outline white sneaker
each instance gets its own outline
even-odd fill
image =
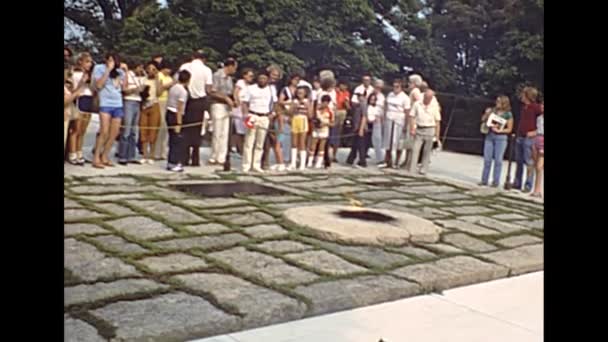
[[[277,169],[279,172],[283,172],[287,169],[286,168],[284,164],[280,164]]]
[[[254,172],[260,173],[264,173],[266,172],[262,169],[257,167],[255,167],[252,169]]]
[[[279,165],[277,164],[273,165],[270,167],[271,172],[272,171],[277,171],[279,167]]]
[[[154,160],[150,159],[148,159],[147,162],[147,164],[152,165],[154,164]]]
[[[147,163],[147,160],[145,159],[141,159],[137,162],[142,165],[143,165]]]
[[[175,172],[183,172],[184,170],[182,166],[178,164],[178,165],[175,166],[167,169],[170,171]]]

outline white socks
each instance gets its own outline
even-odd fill
[[[319,169],[323,168],[324,155],[318,155],[317,158],[315,166],[315,168]]]
[[[291,161],[288,169],[291,170],[295,170],[297,166],[297,148],[292,148],[291,151]]]
[[[299,166],[299,170],[304,170],[306,166],[306,159],[307,153],[304,149],[304,151],[299,151],[300,161]]]

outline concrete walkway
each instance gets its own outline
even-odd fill
[[[543,283],[544,271],[531,274],[448,290],[441,295],[435,294],[416,297],[277,325],[193,341],[194,342],[308,342],[312,341],[327,342],[377,342],[381,340],[385,342],[419,341],[430,342],[514,342],[543,342]]]

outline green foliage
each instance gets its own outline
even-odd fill
[[[311,75],[323,68],[332,68],[338,76],[356,81],[365,70],[386,80],[404,76],[403,67],[412,68],[430,81],[431,86],[439,90],[475,95],[493,95],[499,92],[510,92],[525,82],[543,88],[543,36],[544,2],[540,0],[348,0],[338,1],[316,0],[168,0],[168,8],[161,8],[155,0],[64,0],[66,22],[86,28],[86,42],[71,39],[67,42],[78,48],[92,48],[100,51],[117,50],[130,58],[144,61],[156,53],[162,53],[169,62],[180,63],[195,49],[203,48],[208,52],[211,65],[229,55],[237,57],[243,66],[262,67],[272,63],[280,65],[286,73],[305,70]],[[399,41],[388,31],[382,20],[389,22],[399,33]]]

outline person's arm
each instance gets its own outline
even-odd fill
[[[79,96],[81,91],[84,88],[77,88],[74,92],[68,93],[64,92],[64,107],[68,105],[72,102]]]
[[[409,124],[410,134],[412,137],[415,136],[416,130],[416,114],[417,108],[415,105],[411,110],[409,116]]]
[[[177,104],[176,123],[175,131],[178,135],[181,131],[182,127],[183,117],[185,106],[185,99],[180,99]]]
[[[363,115],[362,113],[360,126],[358,130],[358,135],[361,137],[363,137],[365,132],[365,127],[367,127],[367,115]]]
[[[98,90],[102,89],[104,86],[109,77],[110,72],[113,67],[113,63],[110,63],[105,69],[105,70],[101,76],[102,77],[96,77],[95,80],[95,85]],[[111,69],[109,66],[110,64],[112,67]]]
[[[492,111],[492,108],[490,107],[488,107],[485,111],[481,118],[481,121],[482,123],[487,121]]]

